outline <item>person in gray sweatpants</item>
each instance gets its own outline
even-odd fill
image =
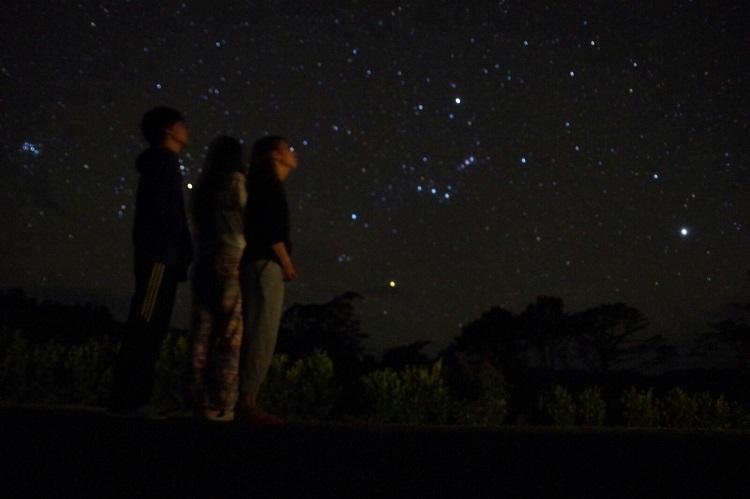
[[[246,244],[240,266],[240,280],[243,298],[243,332],[239,368],[239,398],[235,407],[235,421],[266,425],[281,424],[284,420],[258,407],[257,396],[268,371],[276,344],[283,306],[285,283],[297,279],[297,273],[291,259],[292,249],[289,210],[283,183],[291,171],[297,168],[297,157],[295,151],[282,136],[267,136],[257,141],[253,147],[247,179],[248,194],[244,222]]]

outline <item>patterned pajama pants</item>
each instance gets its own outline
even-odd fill
[[[196,409],[205,409],[223,411],[232,411],[238,397],[238,369],[243,327],[242,316],[242,298],[239,279],[239,271],[240,255],[222,254],[207,262],[198,262],[194,270],[193,281],[193,310],[191,348],[192,371],[191,394]]]

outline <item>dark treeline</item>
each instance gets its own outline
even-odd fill
[[[22,289],[14,288],[6,291],[0,289],[0,327],[12,334],[20,335],[32,344],[40,344],[53,340],[63,345],[78,345],[91,340],[103,342],[113,338],[118,338],[122,331],[122,323],[114,320],[112,315],[106,307],[92,304],[65,304],[49,300],[40,301],[30,296]]]
[[[734,305],[728,319],[708,325],[707,332],[696,336],[691,355],[723,362],[726,368],[672,370],[657,376],[647,376],[648,369],[662,366],[678,357],[677,349],[661,336],[647,333],[649,322],[638,310],[622,303],[604,304],[579,312],[565,312],[562,298],[540,297],[518,314],[495,306],[462,329],[451,345],[437,355],[449,374],[460,366],[488,364],[503,374],[509,386],[509,421],[538,421],[543,410],[540,395],[554,386],[565,386],[573,392],[595,386],[617,398],[628,387],[653,388],[658,394],[676,385],[693,392],[702,391],[750,402],[747,379],[750,374],[750,305]],[[333,362],[336,379],[344,389],[358,390],[355,385],[361,376],[376,369],[401,370],[408,366],[424,366],[437,361],[422,352],[428,341],[419,341],[389,349],[378,359],[364,348],[357,306],[363,297],[352,291],[321,304],[294,304],[285,310],[276,351],[294,360],[308,357],[316,351],[324,351]],[[78,345],[92,340],[114,349],[123,331],[123,324],[115,320],[105,307],[90,304],[70,305],[34,299],[19,288],[0,292],[0,333],[19,336],[33,345],[53,341],[63,345]],[[172,330],[179,335],[189,335],[187,330]]]
[[[453,344],[442,353],[443,357],[461,356],[489,362],[503,373],[511,384],[510,413],[522,416],[542,411],[540,394],[559,384],[576,393],[594,385],[602,389],[608,405],[616,404],[621,393],[629,387],[653,390],[662,397],[677,386],[691,393],[704,392],[744,401],[750,400],[748,361],[749,346],[748,315],[736,313],[728,320],[707,325],[711,332],[698,335],[689,357],[716,361],[720,368],[674,368],[694,359],[681,359],[676,347],[661,336],[648,334],[649,321],[638,310],[622,303],[604,304],[579,312],[571,313],[564,310],[562,298],[540,297],[519,314],[497,306],[463,328]],[[735,311],[744,309],[735,305]],[[648,372],[661,372],[655,376]]]
[[[540,297],[519,314],[496,306],[462,328],[452,344],[437,355],[449,370],[461,365],[487,363],[500,371],[510,384],[509,410],[511,418],[538,420],[544,411],[539,395],[549,391],[552,386],[564,385],[574,393],[595,385],[612,398],[606,402],[615,406],[622,392],[630,387],[653,388],[658,395],[664,395],[677,385],[690,392],[708,392],[738,400],[750,400],[748,388],[748,354],[750,347],[747,314],[735,313],[725,321],[707,325],[711,331],[697,336],[690,356],[716,361],[720,368],[668,369],[665,365],[680,366],[678,349],[661,336],[647,333],[649,322],[639,310],[621,303],[604,304],[579,312],[566,312],[562,298]],[[362,297],[355,293],[347,293],[325,304],[293,305],[284,314],[277,351],[296,359],[308,356],[316,349],[326,351],[333,360],[341,384],[375,368],[400,370],[407,366],[426,365],[436,361],[422,352],[429,342],[419,341],[389,349],[377,361],[362,348],[356,304]],[[735,305],[733,310],[749,312],[750,308]],[[657,376],[647,372],[663,372]]]

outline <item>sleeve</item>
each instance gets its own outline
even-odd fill
[[[247,190],[245,178],[241,176],[234,184],[234,191],[235,201],[236,205],[240,212],[244,212],[247,204]]]

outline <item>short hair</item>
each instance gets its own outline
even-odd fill
[[[172,107],[160,106],[151,109],[144,114],[140,125],[140,129],[145,139],[151,147],[156,147],[163,144],[166,137],[166,130],[179,121],[185,121],[181,113]]]

